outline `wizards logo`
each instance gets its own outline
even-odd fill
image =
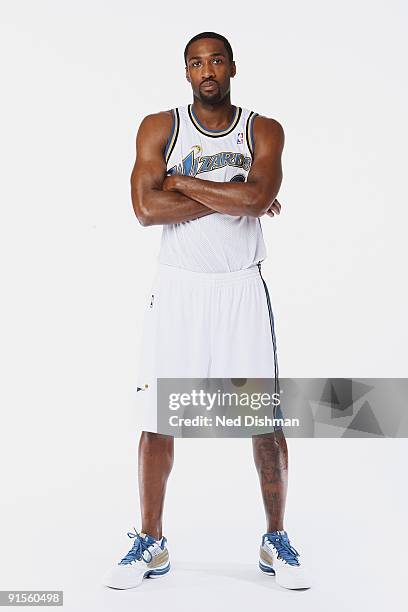
[[[246,171],[249,171],[252,161],[251,157],[245,157],[242,153],[230,152],[222,152],[209,156],[205,156],[201,155],[202,149],[199,145],[195,145],[190,153],[183,159],[181,163],[177,164],[168,170],[166,174],[181,174],[194,177],[199,174],[205,172],[210,172],[228,166],[240,168]]]

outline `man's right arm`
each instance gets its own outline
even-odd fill
[[[142,226],[169,224],[192,220],[216,212],[206,206],[178,192],[163,191],[162,187],[166,174],[166,165],[164,157],[164,152],[172,127],[172,114],[170,110],[145,117],[139,128],[136,140],[136,160],[131,177],[131,194],[133,207],[135,214]]]

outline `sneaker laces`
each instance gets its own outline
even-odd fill
[[[287,534],[268,533],[270,534],[266,534],[266,540],[271,543],[278,553],[278,557],[288,564],[295,566],[299,566],[300,564],[298,560],[299,552],[291,545]]]
[[[134,528],[135,533],[129,531],[127,534],[129,538],[136,538],[134,543],[132,547],[125,557],[119,562],[119,565],[124,565],[129,564],[136,560],[142,560],[149,564],[153,557],[149,547],[152,543],[145,540],[141,534]],[[151,558],[145,559],[143,555],[146,550]]]

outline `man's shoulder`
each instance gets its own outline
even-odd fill
[[[166,111],[161,111],[154,113],[146,115],[141,122],[140,126],[151,127],[157,128],[158,127],[162,127],[166,128],[167,126],[171,127],[173,120],[173,110],[164,110]]]
[[[259,129],[270,132],[273,131],[278,132],[283,131],[283,127],[281,123],[277,119],[260,114],[256,113],[254,119],[254,126],[257,125]]]
[[[139,126],[138,133],[138,138],[149,141],[153,140],[156,141],[166,141],[172,131],[173,125],[173,114],[172,110],[166,110],[147,115],[144,117]]]
[[[256,114],[253,123],[254,139],[255,141],[266,140],[278,142],[283,146],[285,138],[284,130],[282,124],[277,119],[265,116],[260,114]]]

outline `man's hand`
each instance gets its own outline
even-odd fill
[[[279,215],[281,210],[281,205],[277,199],[275,199],[273,203],[268,210],[267,210],[265,214],[266,214],[271,217],[272,217],[276,214]]]

